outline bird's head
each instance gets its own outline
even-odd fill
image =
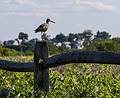
[[[51,23],[56,23],[48,18],[46,21],[46,23],[53,22]]]

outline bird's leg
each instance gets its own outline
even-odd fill
[[[43,36],[45,33],[46,32],[43,32]]]
[[[45,40],[45,33],[44,31],[42,35],[43,39],[41,40]]]
[[[43,41],[42,33],[41,31],[41,38]]]

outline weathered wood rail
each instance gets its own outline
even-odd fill
[[[41,89],[48,92],[49,90],[49,68],[60,66],[65,64],[74,63],[93,63],[110,64],[116,64],[120,65],[120,54],[108,52],[104,52],[90,51],[80,51],[80,50],[64,53],[52,56],[53,57],[48,57],[48,49],[47,42],[43,41],[39,41],[41,42],[36,42],[34,54],[34,62],[29,62],[23,63],[11,61],[4,60],[0,59],[0,68],[5,70],[17,72],[34,72],[34,90]],[[35,98],[39,98],[39,96],[35,96]]]
[[[64,53],[57,55],[55,55],[46,59],[44,62],[45,66],[43,67],[44,69],[49,68],[50,68],[66,64],[73,63],[93,63],[108,64],[116,64],[120,65],[120,54],[113,53],[109,52],[104,52],[88,51],[74,51],[72,52]],[[24,63],[18,62],[9,61],[0,59],[0,68],[5,70],[17,72],[34,72],[34,62],[28,62]],[[39,65],[43,64],[41,63],[43,62],[39,63]]]

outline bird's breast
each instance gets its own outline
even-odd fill
[[[43,28],[48,29],[49,25],[50,24],[45,24],[43,27]]]

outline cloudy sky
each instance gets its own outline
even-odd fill
[[[56,22],[56,24],[51,24],[49,30],[46,32],[53,37],[61,32],[65,34],[66,35],[71,32],[79,33],[84,31],[83,30],[89,29],[93,30],[94,35],[95,34],[97,30],[110,32],[111,35],[116,36],[120,36],[120,23],[119,19],[120,15],[120,0],[0,0],[0,40],[4,40],[13,39],[17,38],[19,32],[23,32],[28,33],[28,34],[31,40],[31,38],[39,37],[39,34],[34,34],[34,29],[44,22],[46,18],[50,18]]]

